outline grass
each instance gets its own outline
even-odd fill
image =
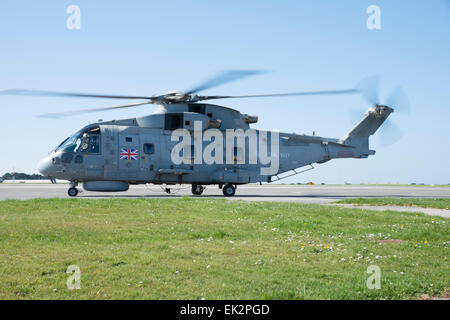
[[[343,203],[361,205],[368,205],[383,206],[387,205],[394,206],[411,206],[427,208],[448,209],[450,208],[450,198],[355,198],[353,199],[347,199],[338,201],[335,203]]]
[[[442,295],[449,291],[449,225],[447,219],[407,213],[358,210],[328,206],[281,203],[230,201],[222,199],[204,199],[183,197],[176,199],[40,199],[24,201],[0,201],[0,299],[298,299],[404,299],[417,298],[421,295]],[[381,268],[381,289],[369,290],[366,285],[367,269],[372,264]],[[67,290],[66,282],[70,275],[65,272],[71,264],[81,268],[81,290]],[[385,240],[404,240],[393,243]]]

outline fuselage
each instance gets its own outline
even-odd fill
[[[334,158],[359,158],[368,157],[354,146],[348,145],[337,139],[251,129],[249,124],[256,122],[257,117],[245,115],[233,109],[207,104],[177,104],[175,105],[161,105],[157,111],[145,117],[101,122],[87,126],[65,140],[40,163],[39,169],[43,174],[53,178],[81,182],[117,181],[123,184],[116,184],[118,189],[127,189],[124,185],[141,183],[168,184],[185,183],[208,184],[241,184],[259,182],[270,182],[273,176],[314,163],[322,163]],[[180,147],[181,140],[190,143],[188,151],[186,144]]]

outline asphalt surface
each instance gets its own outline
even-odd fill
[[[404,198],[450,198],[450,187],[410,186],[337,185],[269,185],[248,185],[238,186],[235,196],[227,199],[252,201],[273,201],[307,203],[324,204],[332,204],[332,202],[344,199],[360,197],[371,198],[387,197]],[[68,184],[26,183],[2,183],[0,187],[0,200],[14,199],[21,200],[40,198],[68,198],[67,194]],[[176,186],[170,186],[171,193],[167,194],[159,185],[140,185],[131,187],[127,192],[120,192],[104,193],[83,191],[80,185],[78,197],[88,199],[120,197],[125,198],[167,198],[185,196],[191,196],[190,185]],[[341,205],[345,207],[364,208],[375,210],[391,210],[396,211],[419,212],[430,215],[436,215],[450,218],[450,210],[430,209],[410,207],[378,206],[363,206]],[[222,192],[217,186],[208,186],[201,197],[223,197]]]
[[[237,187],[236,194],[232,199],[260,201],[286,201],[308,203],[327,203],[342,199],[358,197],[376,198],[381,197],[415,198],[419,197],[450,198],[450,187],[392,186],[339,185],[243,185]],[[10,199],[55,198],[67,198],[68,184],[41,184],[19,183],[14,184],[4,183],[0,185],[0,200]],[[139,185],[131,186],[127,192],[118,192],[106,193],[83,191],[81,186],[77,187],[81,191],[77,197],[86,198],[97,198],[120,197],[128,198],[139,197],[177,197],[185,195],[191,195],[190,185],[176,186],[171,186],[171,195],[165,193],[159,185]],[[223,197],[222,192],[217,186],[206,186],[206,189],[201,197]]]

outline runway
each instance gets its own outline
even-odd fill
[[[450,198],[450,187],[416,186],[385,186],[363,185],[264,185],[246,185],[238,186],[234,197],[228,198],[229,199],[256,201],[284,201],[306,203],[315,203],[324,204],[342,199],[360,197],[376,198],[381,197],[418,198]],[[0,200],[13,199],[21,200],[39,198],[67,198],[68,184],[20,183],[15,184],[3,183],[0,187]],[[155,198],[162,198],[186,196],[191,196],[190,185],[176,186],[170,186],[171,194],[167,194],[158,185],[133,185],[127,192],[118,192],[106,193],[83,191],[80,185],[78,198],[106,198],[113,197],[136,198],[140,197]],[[223,197],[222,192],[217,186],[206,186],[206,189],[201,197]]]
[[[450,198],[450,187],[416,186],[385,186],[363,185],[269,185],[246,185],[238,186],[235,196],[226,198],[232,200],[259,201],[272,201],[306,203],[329,205],[337,205],[332,203],[342,199],[362,197],[369,198],[391,197],[402,198]],[[2,183],[0,187],[0,200],[6,200],[10,199],[21,200],[40,198],[69,198],[67,194],[68,184],[28,183]],[[90,199],[111,198],[115,197],[126,198],[169,198],[187,196],[191,196],[190,185],[176,186],[170,186],[170,194],[166,193],[161,186],[151,185],[130,186],[128,192],[120,192],[104,193],[83,191],[80,185],[78,198]],[[387,210],[409,212],[420,212],[426,214],[450,218],[450,210],[426,208],[386,206],[357,206],[338,204],[343,207],[360,208],[375,210]],[[208,198],[224,198],[220,189],[216,186],[207,186],[203,194],[195,197]]]

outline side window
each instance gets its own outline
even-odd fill
[[[193,112],[198,113],[205,114],[205,104],[189,104],[188,109],[189,112]]]
[[[78,152],[84,153],[88,153],[97,154],[100,152],[100,135],[96,134],[89,133],[83,135],[80,147],[79,146]]]
[[[144,153],[149,155],[154,153],[155,150],[154,145],[155,144],[149,143],[145,143],[143,147],[143,149]]]
[[[175,130],[183,127],[183,120],[184,116],[183,113],[166,113],[165,116],[165,124],[164,129],[167,130]]]

